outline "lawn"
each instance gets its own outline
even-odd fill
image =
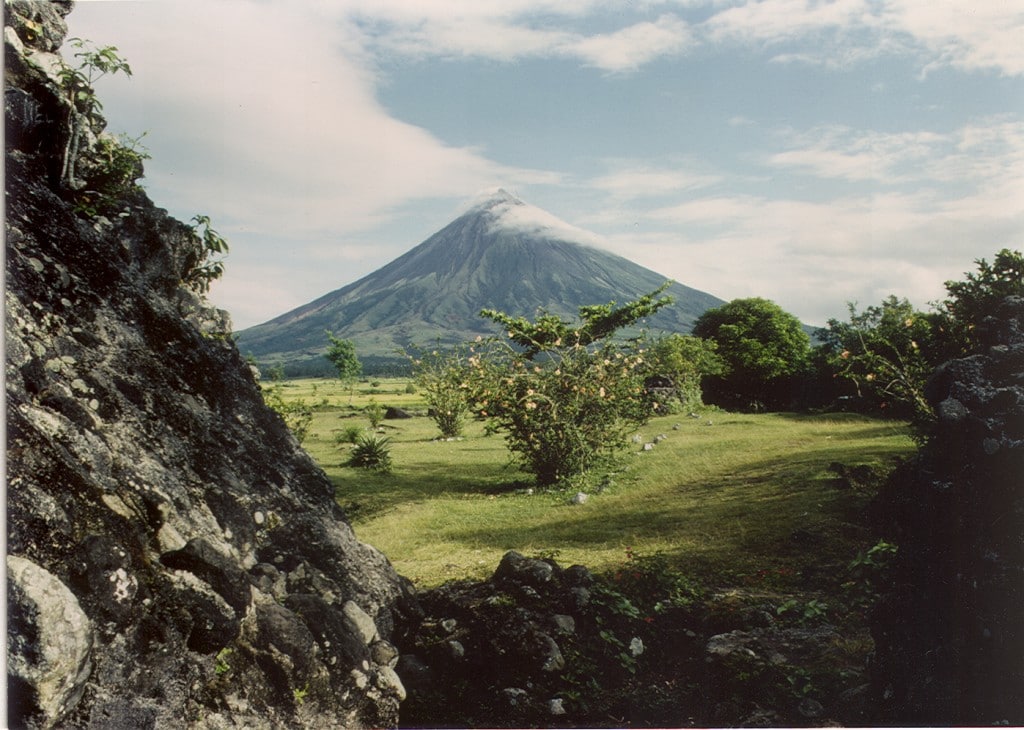
[[[507,550],[555,557],[562,564],[582,563],[598,572],[622,565],[628,548],[638,555],[662,554],[676,565],[719,585],[734,585],[764,574],[799,576],[836,570],[873,542],[861,515],[875,485],[842,483],[829,465],[868,466],[881,475],[915,447],[904,424],[852,415],[738,414],[707,410],[698,419],[684,414],[657,418],[638,431],[639,440],[599,492],[596,479],[585,504],[569,503],[576,490],[545,492],[531,489],[530,476],[511,465],[502,435],[487,435],[481,423],[470,423],[462,440],[442,442],[418,394],[407,392],[407,381],[383,379],[355,384],[352,394],[335,380],[297,380],[284,383],[285,398],[301,398],[317,409],[305,446],[330,477],[360,539],[379,548],[417,587],[430,588],[450,579],[487,577]],[[372,401],[422,415],[384,422],[383,430],[390,439],[394,470],[388,475],[343,466],[349,446],[335,441],[348,426],[370,426],[361,409]],[[641,444],[665,437],[647,452]]]

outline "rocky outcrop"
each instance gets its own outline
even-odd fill
[[[409,693],[401,718],[408,727],[577,727],[808,726],[863,723],[863,653],[851,652],[848,643],[858,638],[822,619],[793,615],[774,604],[780,597],[738,593],[705,593],[663,561],[630,559],[611,575],[594,575],[583,566],[560,567],[555,561],[508,552],[489,580],[451,583],[420,594],[424,618],[398,635],[401,654],[397,667]]]
[[[938,417],[928,441],[916,459],[895,473],[874,507],[887,539],[898,545],[894,587],[883,599],[872,618],[877,657],[873,667],[873,703],[880,711],[875,723],[906,725],[1024,725],[1024,633],[1021,610],[1024,600],[1024,298],[1011,297],[985,322],[979,334],[987,348],[981,353],[942,365],[931,378],[925,392]]]
[[[6,327],[9,724],[13,727],[378,727],[396,725],[404,688],[393,668],[399,659],[391,641],[394,625],[416,611],[415,598],[381,553],[357,540],[334,500],[333,485],[296,442],[278,416],[264,406],[253,372],[232,343],[225,314],[212,309],[183,281],[201,253],[194,230],[153,206],[143,193],[127,189],[104,217],[74,209],[75,187],[62,172],[62,159],[78,111],[66,100],[56,72],[69,2],[6,2]]]

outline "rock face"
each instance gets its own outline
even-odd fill
[[[876,722],[906,725],[1024,725],[1024,631],[1021,620],[1024,603],[1024,299],[1011,297],[988,319],[980,335],[989,348],[983,353],[944,364],[931,378],[926,393],[939,418],[921,454],[892,477],[876,506],[886,536],[899,547],[894,588],[877,607],[872,624],[878,658],[873,667],[873,702],[880,712]]]
[[[193,230],[159,210],[140,192],[127,193],[108,217],[78,215],[61,161],[76,118],[54,72],[70,2],[10,2],[6,3],[6,330],[9,685],[12,727],[377,727],[395,725],[404,689],[394,670],[398,655],[390,641],[395,624],[417,611],[411,591],[380,552],[357,541],[334,499],[332,484],[263,402],[254,376],[228,336],[227,319],[181,282],[199,254]]]

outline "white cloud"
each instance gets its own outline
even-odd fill
[[[773,60],[842,66],[885,53],[918,53],[924,70],[942,66],[953,66],[970,71],[992,69],[1007,75],[1024,74],[1024,8],[1019,3],[994,1],[973,3],[939,2],[932,0],[887,0],[881,3],[862,0],[747,0],[711,16],[702,27],[710,40],[718,42],[735,42],[780,47],[798,46],[800,50],[780,51]],[[802,41],[813,41],[813,47],[805,47]]]
[[[659,57],[678,54],[694,42],[688,24],[673,15],[663,15],[654,22],[639,23],[612,33],[583,38],[570,45],[571,52],[595,67],[611,71],[631,71]]]
[[[885,26],[908,34],[928,49],[934,56],[934,65],[951,65],[968,70],[995,69],[1007,75],[1019,75],[1024,73],[1024,7],[1019,2],[990,0],[985,2],[935,2],[931,0],[891,0],[884,7],[880,17]]]
[[[609,195],[614,200],[621,201],[665,196],[682,191],[690,191],[709,187],[721,181],[723,176],[699,170],[706,165],[694,161],[675,167],[656,167],[626,162],[615,164],[616,169],[589,182],[590,186]]]
[[[1024,122],[1009,118],[995,117],[976,121],[959,129],[941,133],[927,130],[891,133],[837,126],[820,127],[792,137],[789,143],[790,149],[770,155],[768,162],[775,167],[793,168],[820,178],[853,181],[871,181],[888,185],[914,183],[934,186],[947,185],[986,191],[976,202],[983,209],[988,210],[985,200],[996,197],[1001,205],[1010,204],[1004,211],[1024,206],[1024,197],[1012,202],[1024,179]]]
[[[769,166],[798,169],[808,175],[837,183],[840,189],[814,199],[799,199],[791,195],[752,194],[688,195],[677,203],[634,212],[636,228],[607,236],[609,247],[645,266],[723,297],[767,296],[812,324],[843,316],[845,300],[872,305],[891,293],[910,298],[919,308],[944,296],[943,281],[961,278],[976,258],[990,257],[1002,247],[1020,247],[1024,224],[1024,122],[990,117],[948,132],[887,133],[838,127],[819,128],[786,137],[791,149],[766,157]],[[617,216],[607,214],[600,221],[609,226]],[[735,179],[725,178],[721,187],[726,190]]]

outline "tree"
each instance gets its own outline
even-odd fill
[[[845,322],[830,318],[826,328],[818,332],[827,361],[837,375],[851,383],[858,397],[869,401],[871,405],[923,423],[934,416],[924,396],[924,384],[935,364],[936,350],[933,323],[929,315],[915,310],[908,300],[890,296],[878,306],[870,306],[859,313],[854,303],[848,304],[849,320]]]
[[[626,327],[672,302],[669,297],[656,298],[663,288],[618,308],[614,303],[579,308],[581,323],[577,326],[544,312],[534,322],[486,309],[481,315],[505,326],[509,343],[496,338],[478,343],[468,361],[470,394],[476,414],[487,419],[496,430],[504,431],[509,448],[543,487],[579,477],[625,446],[628,429],[646,421],[658,405],[648,398],[643,382],[644,355],[641,342],[613,343],[610,338],[619,328]]]
[[[771,301],[760,298],[734,299],[721,307],[708,310],[699,317],[693,328],[693,335],[714,341],[726,365],[726,372],[717,379],[719,397],[734,406],[777,407],[784,404],[793,393],[793,377],[805,370],[809,353],[809,338],[796,318]]]
[[[691,410],[703,406],[702,381],[706,376],[721,375],[725,369],[725,361],[718,355],[717,344],[713,341],[690,335],[673,334],[650,343],[648,364],[651,375],[667,377],[672,381],[680,407]]]
[[[1008,295],[1024,296],[1024,255],[1019,251],[1004,248],[997,253],[992,264],[983,259],[976,260],[978,273],[965,273],[965,281],[945,281],[948,298],[938,306],[938,333],[943,345],[943,359],[961,356],[976,351],[978,347],[976,328]]]
[[[326,331],[329,346],[325,356],[334,366],[341,381],[349,386],[351,403],[355,381],[362,372],[362,366],[356,354],[354,344],[349,340],[337,338],[332,332]]]

